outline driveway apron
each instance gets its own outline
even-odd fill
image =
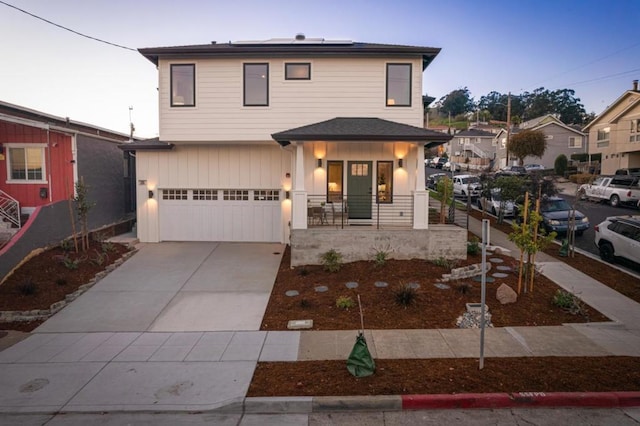
[[[281,244],[257,243],[177,243],[140,244],[139,252],[68,306],[40,326],[35,332],[113,332],[258,330],[273,286],[284,248]]]

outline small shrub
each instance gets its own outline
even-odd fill
[[[301,308],[304,309],[310,308],[312,304],[311,303],[310,301],[304,298],[302,298],[299,303]]]
[[[472,237],[470,241],[467,242],[467,254],[470,255],[475,255],[479,253],[480,251],[479,239],[476,236]]]
[[[406,308],[408,306],[414,303],[417,297],[417,290],[408,284],[401,284],[394,292],[394,299],[396,303]]]
[[[63,252],[70,252],[74,247],[74,243],[69,239],[65,239],[67,240],[62,240],[60,243],[60,247]]]
[[[113,243],[107,241],[103,241],[101,244],[101,246],[103,253],[107,253],[115,251],[115,247]]]
[[[310,272],[309,271],[306,267],[302,267],[298,269],[298,275],[303,276],[303,277],[309,275]]]
[[[336,307],[347,310],[355,306],[355,303],[353,299],[349,296],[341,296],[337,298],[336,303]]]
[[[332,272],[337,272],[341,269],[342,263],[342,256],[339,252],[334,249],[332,249],[321,255],[322,266],[323,265],[325,271]]]
[[[569,176],[569,180],[573,183],[581,185],[581,184],[590,183],[593,178],[593,175],[589,174],[582,173],[580,174],[573,174]]]
[[[55,282],[58,286],[63,286],[67,284],[67,280],[63,278],[57,278]]]
[[[455,284],[455,288],[460,294],[464,295],[469,294],[472,288],[472,285],[467,282],[463,282]]]
[[[62,261],[63,265],[69,270],[77,270],[81,262],[81,259],[73,259],[68,256],[63,256]]]
[[[558,289],[554,295],[552,303],[556,306],[574,315],[579,315],[587,317],[585,306],[581,300],[577,296],[572,293],[568,292],[564,290]]]
[[[563,176],[568,167],[568,160],[565,154],[559,154],[555,160],[554,165],[554,170],[556,174],[556,175]]]
[[[432,261],[433,264],[437,266],[444,267],[448,267],[448,261],[444,257],[440,257]]]
[[[387,262],[389,253],[387,251],[381,250],[377,250],[375,256],[374,261],[376,266],[379,267],[383,267],[386,263]]]
[[[92,263],[98,266],[102,266],[108,259],[108,254],[105,252],[98,252],[96,249],[96,254],[91,260]]]
[[[17,286],[20,293],[21,294],[25,296],[29,296],[35,294],[37,291],[37,286],[35,282],[33,282],[31,278],[27,278]]]

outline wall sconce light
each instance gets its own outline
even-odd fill
[[[148,193],[148,197],[149,199],[153,199],[154,195],[154,194],[153,190],[149,190]]]
[[[39,195],[41,199],[46,199],[48,196],[48,189],[44,187],[43,187],[39,189]]]
[[[318,158],[317,161],[317,166],[318,168],[322,168],[323,162],[322,163],[322,158]]]
[[[398,161],[398,166],[399,168],[403,168],[403,158],[400,158]]]
[[[286,200],[290,199],[290,191],[285,191],[285,199],[288,199]]]
[[[0,144],[0,154],[3,154],[4,150],[3,146],[4,145]]]

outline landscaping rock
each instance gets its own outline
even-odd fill
[[[477,312],[466,312],[457,319],[456,323],[457,327],[462,328],[480,328],[481,324],[481,318],[482,316],[480,312]],[[491,320],[491,315],[487,310],[485,313],[485,327],[493,327]]]
[[[388,287],[388,283],[386,282],[380,281],[376,281],[374,284],[375,287],[380,288],[384,288]]]
[[[285,295],[291,297],[298,296],[299,294],[300,293],[296,290],[289,290],[285,292]]]
[[[315,292],[321,293],[329,291],[327,286],[317,286],[314,288]]]
[[[348,282],[344,285],[349,289],[354,289],[358,287],[358,283],[356,282]]]
[[[502,305],[506,304],[515,303],[517,300],[517,293],[509,286],[503,283],[498,288],[496,294],[496,298]]]

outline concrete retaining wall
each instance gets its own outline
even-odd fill
[[[383,230],[367,229],[351,227],[347,229],[330,229],[316,228],[291,230],[291,267],[304,265],[321,264],[320,256],[329,250],[334,249],[342,254],[344,262],[351,262],[361,260],[373,260],[377,251],[382,250],[389,253],[389,258],[396,259],[419,259],[432,260],[442,257],[448,259],[466,259],[467,235],[467,230],[453,225],[430,225],[429,229],[425,230],[403,229]]]

